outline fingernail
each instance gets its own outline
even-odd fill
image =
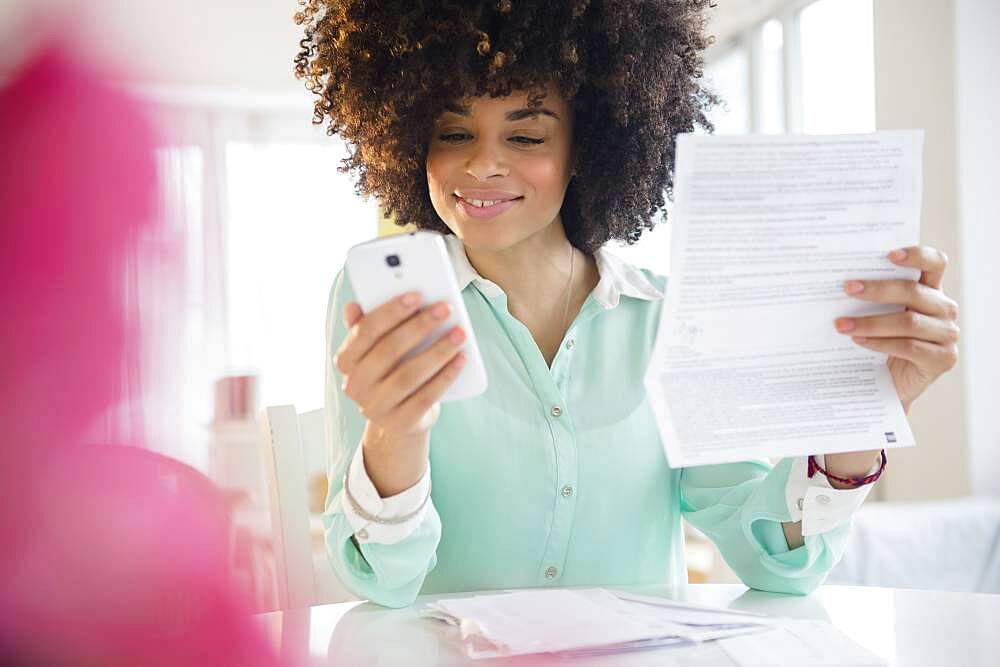
[[[907,252],[902,249],[898,249],[890,252],[889,256],[891,260],[898,261],[904,260],[907,256]]]
[[[443,303],[437,303],[432,309],[432,315],[437,319],[443,319],[447,317],[449,308],[447,304]]]
[[[849,331],[855,328],[855,320],[848,318],[837,320],[836,325],[838,331],[843,332]]]
[[[452,342],[456,343],[460,343],[463,341],[465,336],[463,331],[459,328],[457,328],[452,330],[450,334],[450,338]]]
[[[857,293],[861,292],[864,288],[863,283],[856,281],[850,281],[846,283],[845,289],[849,293]]]
[[[402,297],[402,301],[403,305],[408,306],[412,306],[416,304],[419,298],[418,294],[414,292],[409,292]]]

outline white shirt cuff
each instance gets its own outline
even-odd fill
[[[427,498],[430,482],[430,470],[429,461],[422,478],[411,487],[393,496],[382,498],[367,474],[364,462],[363,446],[359,443],[347,473],[347,483],[351,495],[364,513],[383,519],[394,519],[416,513],[405,522],[388,524],[370,521],[356,511],[348,498],[346,488],[341,493],[341,505],[343,513],[358,543],[393,544],[406,538],[421,524],[431,500]]]
[[[847,522],[868,496],[874,483],[850,489],[837,489],[832,486],[826,476],[818,472],[810,479],[808,475],[808,456],[795,458],[791,467],[786,487],[786,502],[793,521],[802,521],[802,532],[803,536],[822,533],[833,529]],[[821,467],[826,468],[824,455],[817,455],[816,459]],[[873,474],[882,465],[880,461],[865,474]]]

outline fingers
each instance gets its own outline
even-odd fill
[[[396,367],[388,376],[374,387],[374,394],[370,400],[371,414],[364,414],[369,419],[380,421],[390,412],[395,410],[413,394],[419,391],[423,391],[422,386],[436,376],[455,356],[465,339],[465,334],[460,327],[455,326],[426,350]]]
[[[955,344],[959,341],[960,330],[954,321],[931,317],[915,311],[908,310],[899,312],[881,315],[853,318],[839,318],[834,322],[839,332],[853,336],[883,338],[911,338],[944,345]]]
[[[942,373],[954,367],[958,361],[958,345],[941,345],[911,338],[867,338],[855,337],[854,341],[865,348],[886,353],[891,356],[905,359],[913,363],[915,367],[935,378]]]
[[[955,321],[958,317],[958,304],[938,289],[916,281],[902,279],[900,280],[853,280],[845,284],[845,291],[852,297],[872,302],[904,305],[909,309],[927,315]]]
[[[451,312],[451,306],[445,302],[438,302],[431,307],[412,316],[380,339],[361,359],[350,376],[348,382],[351,386],[349,395],[366,395],[370,389],[387,376],[399,362],[402,357],[409,352],[447,318]]]
[[[927,246],[915,246],[896,250],[889,254],[890,260],[899,265],[917,268],[922,271],[920,282],[934,289],[940,288],[945,270],[948,263],[948,256],[941,250]],[[904,255],[899,255],[901,250]]]
[[[853,297],[872,302],[903,305],[905,310],[887,314],[853,318],[839,318],[834,322],[838,331],[852,336],[852,340],[860,346],[889,355],[889,363],[901,358],[911,364],[907,372],[920,374],[916,381],[925,385],[958,363],[958,304],[939,289],[949,260],[943,251],[925,246],[915,246],[892,251],[888,258],[897,265],[918,268],[921,272],[920,280],[886,280],[850,281],[845,284],[845,291]]]
[[[464,353],[459,352],[417,391],[408,397],[398,408],[392,418],[398,422],[397,428],[405,429],[418,422],[437,403],[448,388],[458,376],[465,361]]]
[[[349,328],[343,344],[334,356],[334,363],[343,375],[350,374],[357,363],[385,333],[396,327],[399,323],[412,315],[417,309],[420,295],[412,291],[391,300],[374,309],[360,319],[349,319],[354,313],[354,304],[347,304],[344,315],[345,323]]]

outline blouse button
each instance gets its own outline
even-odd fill
[[[571,349],[574,347],[575,343],[574,339],[570,338],[571,339],[568,339],[565,345],[566,349]]]
[[[821,504],[828,504],[831,502],[831,498],[827,495],[821,494],[816,497],[817,502]]]
[[[562,496],[568,498],[573,494],[573,487],[570,485],[565,485],[561,491]]]
[[[554,578],[557,574],[557,570],[554,566],[549,566],[545,572],[545,576],[550,579]]]
[[[362,529],[357,532],[357,537],[362,540],[366,539],[368,538],[368,534],[366,530]]]
[[[559,417],[562,413],[561,407],[557,406],[553,406],[551,410],[551,414],[555,417]]]
[[[797,502],[796,504],[798,509],[801,510],[803,509],[803,498],[798,498]]]

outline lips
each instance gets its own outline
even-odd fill
[[[518,197],[497,203],[491,206],[478,207],[466,201],[461,197],[457,195],[453,195],[461,209],[470,217],[478,219],[486,219],[494,217],[514,207],[519,204],[523,197]]]

